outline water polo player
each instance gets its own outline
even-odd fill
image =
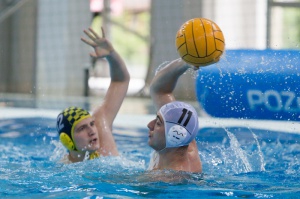
[[[78,162],[87,159],[92,159],[99,156],[118,155],[118,151],[116,145],[112,132],[112,128],[113,122],[121,106],[128,89],[130,77],[125,64],[123,60],[115,50],[110,42],[105,38],[105,34],[102,27],[102,37],[99,37],[90,27],[88,30],[84,30],[84,32],[90,39],[81,38],[82,41],[94,48],[94,52],[90,54],[92,57],[99,58],[106,58],[109,64],[110,70],[111,82],[102,103],[93,111],[92,116],[89,112],[78,107],[70,107],[62,111],[57,118],[57,128],[60,140],[64,146],[68,149],[69,153],[63,160],[65,162]]]
[[[149,133],[148,145],[155,150],[150,161],[149,170],[160,170],[167,169],[194,172],[202,172],[202,166],[195,138],[198,131],[198,116],[196,110],[190,105],[186,103],[177,101],[172,93],[176,85],[178,79],[190,66],[180,59],[178,59],[173,61],[159,71],[156,74],[151,83],[150,89],[153,102],[157,110],[157,117],[148,123]]]
[[[153,135],[153,139],[149,140],[149,145],[157,151],[161,151],[168,148],[174,148],[183,146],[187,146],[196,136],[198,131],[198,118],[196,110],[190,105],[186,103],[177,101],[173,101],[162,106],[158,111],[157,118],[149,123],[149,126],[154,127],[156,123],[160,124],[156,127],[162,126],[163,128],[158,129],[161,133]]]

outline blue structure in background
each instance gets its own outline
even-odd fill
[[[196,82],[196,89],[198,101],[206,112],[213,117],[232,118],[262,119],[277,120],[293,120],[300,121],[300,51],[294,50],[227,50],[226,53],[219,62],[213,65],[199,69],[199,73]]]

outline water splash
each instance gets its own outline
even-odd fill
[[[233,150],[237,158],[238,157],[239,157],[243,164],[244,168],[244,172],[249,172],[253,171],[252,167],[248,160],[247,155],[243,149],[241,147],[237,139],[234,134],[233,134],[225,128],[224,128],[230,140],[230,146]]]
[[[171,62],[169,61],[164,61],[164,62],[160,64],[157,68],[155,72],[155,75],[167,65]]]
[[[248,128],[252,134],[253,137],[257,146],[258,152],[260,163],[260,171],[265,171],[265,165],[264,156],[262,152],[261,147],[259,143],[257,135],[249,128]]]
[[[198,76],[198,72],[197,68],[196,70],[192,68],[190,68],[184,73],[186,74],[190,74],[192,78],[196,80],[196,79]]]
[[[56,140],[51,140],[50,143],[52,145],[54,145],[54,149],[52,154],[49,159],[50,161],[57,162],[61,160],[66,154],[67,156],[67,151],[63,145],[62,145],[60,141]]]

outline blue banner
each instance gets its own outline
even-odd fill
[[[198,69],[199,73],[196,80],[196,89],[198,101],[204,110],[210,115],[214,117],[257,119],[284,120],[293,120],[300,121],[300,51],[294,50],[227,50],[226,53],[218,63]]]

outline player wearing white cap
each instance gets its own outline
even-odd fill
[[[192,66],[187,65],[181,58],[171,62],[161,70],[159,70],[153,79],[150,87],[151,97],[157,111],[157,117],[148,123],[149,133],[148,145],[155,150],[150,161],[149,170],[161,170],[166,169],[193,172],[202,172],[202,166],[195,138],[198,132],[198,116],[196,110],[189,104],[182,102],[176,101],[173,92],[178,79],[185,71]]]

